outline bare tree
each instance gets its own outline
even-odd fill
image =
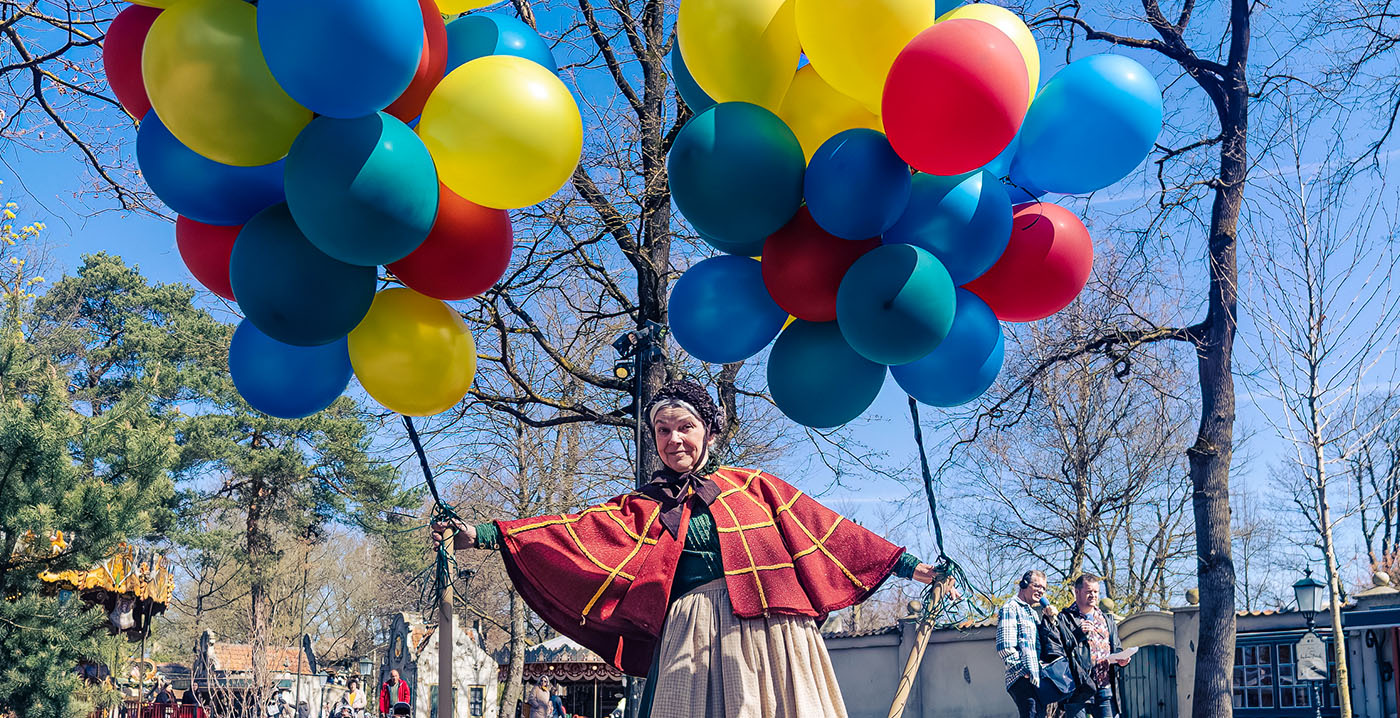
[[[974,446],[969,483],[964,492],[982,499],[969,505],[970,522],[998,554],[1017,557],[1013,570],[1028,557],[1050,574],[1067,581],[1090,569],[1102,575],[1122,610],[1164,605],[1185,571],[1182,563],[1191,550],[1183,454],[1190,414],[1184,374],[1167,356],[1142,354],[1129,374],[1085,355],[1069,359],[1037,375],[1033,397],[1021,408],[1016,430],[987,434]],[[1058,335],[1080,333],[1078,326],[1098,310],[1093,301],[1079,303],[1053,319],[1019,333],[1018,354],[1034,357]]]
[[[1362,423],[1374,428],[1345,459],[1345,468],[1354,489],[1359,523],[1368,563],[1374,570],[1385,564],[1391,564],[1400,544],[1400,395],[1393,389],[1378,391],[1367,397],[1362,408]]]
[[[113,202],[117,208],[160,215],[164,212],[139,177],[128,141],[134,121],[113,97],[101,67],[101,46],[110,21],[128,4],[117,0],[0,0],[0,109],[0,139],[34,152],[74,154],[85,165],[90,195]]]
[[[1245,612],[1285,606],[1292,600],[1291,596],[1285,596],[1280,591],[1283,582],[1279,580],[1279,554],[1283,547],[1284,532],[1280,522],[1274,519],[1278,514],[1247,487],[1238,487],[1232,491],[1232,523],[1233,551],[1239,571],[1237,585],[1238,598]]]
[[[1364,192],[1348,183],[1334,184],[1328,178],[1337,176],[1327,164],[1315,167],[1304,164],[1310,122],[1328,117],[1290,95],[1282,95],[1280,111],[1285,121],[1284,147],[1258,185],[1278,221],[1253,225],[1254,266],[1261,285],[1247,308],[1261,330],[1257,355],[1261,364],[1259,393],[1269,396],[1270,406],[1263,415],[1292,447],[1283,477],[1295,490],[1296,501],[1318,541],[1332,598],[1330,609],[1332,635],[1342,636],[1341,611],[1342,582],[1335,529],[1347,513],[1336,509],[1348,493],[1344,473],[1347,462],[1379,428],[1363,410],[1369,382],[1379,381],[1388,386],[1396,369],[1387,352],[1400,335],[1400,316],[1390,278],[1396,259],[1392,245],[1396,235],[1381,210],[1388,198],[1383,184]],[[1338,685],[1348,685],[1348,670],[1344,642],[1334,644]],[[1341,715],[1351,716],[1350,695],[1338,692]]]

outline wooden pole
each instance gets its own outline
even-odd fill
[[[901,718],[904,712],[918,672],[924,652],[934,627],[934,620],[931,616],[920,620],[916,633],[914,644],[907,658],[892,705],[887,718]],[[933,590],[931,597],[932,604],[936,606],[940,604],[950,579],[944,578],[942,584]]]
[[[455,622],[453,577],[449,574],[444,583],[439,606],[438,687],[438,718],[455,718],[455,683],[453,679],[455,628]],[[452,549],[455,533],[449,533],[444,539],[441,550],[445,552]]]

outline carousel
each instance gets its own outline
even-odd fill
[[[75,597],[89,605],[100,608],[106,617],[105,627],[110,635],[122,635],[131,643],[140,643],[139,655],[94,657],[77,666],[76,670],[87,681],[107,684],[121,691],[124,698],[121,707],[112,709],[119,715],[137,717],[178,715],[193,718],[201,714],[196,706],[154,705],[154,695],[163,681],[169,686],[169,678],[146,655],[146,639],[150,636],[153,617],[164,613],[173,593],[174,579],[168,559],[151,549],[138,547],[122,542],[106,559],[91,568],[40,572],[39,579],[64,602]],[[63,532],[57,532],[50,540],[51,550],[56,554],[68,548]]]
[[[168,561],[150,549],[139,549],[123,542],[111,556],[96,566],[86,570],[44,571],[38,577],[61,594],[76,594],[85,602],[102,608],[108,619],[107,627],[111,634],[124,634],[130,641],[142,641],[149,636],[152,617],[164,613],[173,591],[174,581]],[[58,532],[52,542],[55,549],[61,551],[66,544],[62,532]]]

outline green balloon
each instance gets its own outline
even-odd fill
[[[690,120],[677,136],[668,156],[669,183],[676,206],[700,234],[728,245],[759,242],[785,225],[795,215],[802,202],[805,156],[795,135],[780,118],[766,109],[749,103],[729,102],[715,105]]]
[[[837,297],[837,322],[845,339],[855,351],[868,360],[890,366],[906,364],[921,359],[939,346],[951,329],[956,307],[956,289],[948,272],[937,258],[928,251],[911,245],[893,244],[879,247],[864,255],[848,270],[839,287]]]
[[[777,339],[770,353],[767,369],[768,386],[774,402],[785,415],[800,424],[814,428],[833,428],[855,419],[871,405],[880,391],[887,373],[886,368],[857,354],[845,340],[835,322],[818,323],[796,320]]]

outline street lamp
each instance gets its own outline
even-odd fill
[[[1293,586],[1298,610],[1303,616],[1307,624],[1309,631],[1313,630],[1315,617],[1322,609],[1323,593],[1327,585],[1311,575],[1311,568],[1306,568],[1305,577],[1297,581]]]
[[[1326,660],[1323,642],[1319,639],[1314,630],[1315,615],[1322,610],[1323,592],[1327,587],[1323,582],[1312,576],[1310,567],[1305,570],[1305,577],[1297,581],[1293,586],[1298,611],[1302,614],[1307,624],[1307,633],[1294,648],[1295,676],[1317,675],[1326,680]],[[1315,718],[1321,718],[1320,680],[1310,680],[1312,687],[1312,701],[1315,708]],[[1347,690],[1344,686],[1338,690]]]

